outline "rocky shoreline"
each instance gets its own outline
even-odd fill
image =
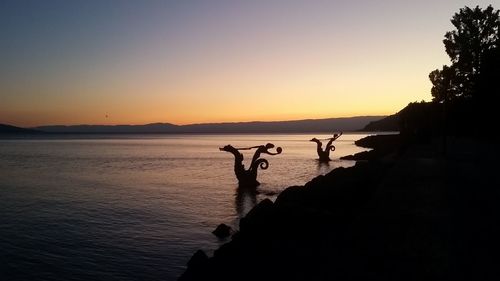
[[[178,280],[430,280],[466,280],[481,276],[478,280],[493,280],[499,276],[495,260],[496,238],[499,233],[498,221],[500,193],[490,185],[499,183],[497,178],[487,179],[477,167],[471,167],[478,160],[476,152],[464,153],[460,142],[450,146],[449,158],[443,158],[437,142],[422,144],[402,145],[398,135],[367,137],[356,144],[374,149],[369,152],[351,156],[351,159],[361,160],[354,167],[336,169],[323,176],[318,176],[303,186],[292,186],[283,191],[274,202],[264,200],[252,209],[240,222],[240,229],[232,236],[231,241],[220,247],[210,258],[200,250],[190,259],[187,270]],[[481,157],[481,168],[492,169],[491,161],[496,161],[495,156]],[[471,183],[475,183],[474,189],[469,189]],[[486,197],[487,204],[480,203]]]

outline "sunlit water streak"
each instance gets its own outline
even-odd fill
[[[333,160],[328,166],[317,163],[314,143],[307,141],[313,137],[325,138],[329,135],[206,135],[56,136],[33,139],[0,139],[0,280],[175,280],[184,269],[191,255],[200,247],[209,253],[227,241],[217,239],[211,232],[219,223],[226,223],[237,229],[239,219],[255,204],[265,198],[275,199],[279,192],[290,185],[302,185],[317,175],[326,173],[335,168],[352,166],[355,162],[338,160],[340,156],[356,153],[363,149],[354,146],[353,141],[367,135],[361,134],[345,134],[335,142],[336,151],[331,153]],[[237,192],[237,182],[233,172],[233,155],[217,150],[224,145],[249,146],[268,143],[283,147],[283,154],[265,157],[270,161],[270,169],[259,171],[259,193],[255,195]],[[245,161],[251,160],[251,152],[245,152]]]

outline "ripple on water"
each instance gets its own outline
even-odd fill
[[[266,198],[274,200],[285,187],[292,185],[302,185],[316,175],[326,173],[335,167],[350,166],[354,162],[337,160],[341,156],[362,151],[353,145],[353,141],[365,135],[344,135],[339,141],[331,165],[319,165],[316,160],[315,147],[308,140],[312,135],[251,135],[131,137],[121,139],[77,138],[25,139],[13,141],[0,140],[0,219],[0,248],[2,252],[0,271],[6,280],[175,280],[184,269],[188,260],[197,249],[205,249],[209,253],[223,242],[210,233],[221,222],[237,227],[239,218],[245,215],[255,204]],[[241,192],[236,189],[237,184],[233,172],[233,160],[231,155],[219,152],[218,147],[228,143],[245,146],[271,142],[283,147],[283,154],[269,158],[270,168],[259,172],[259,180],[262,184],[256,192]],[[252,155],[244,154],[248,162]]]

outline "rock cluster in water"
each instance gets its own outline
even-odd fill
[[[480,177],[476,170],[465,173],[470,168],[471,158],[450,162],[437,156],[433,146],[408,147],[403,149],[397,143],[398,136],[383,136],[383,142],[376,138],[364,139],[365,145],[375,147],[376,155],[369,161],[358,162],[353,168],[338,168],[326,175],[317,177],[303,186],[292,186],[283,191],[274,202],[266,199],[254,207],[240,222],[238,231],[209,258],[199,250],[189,262],[188,268],[179,280],[471,280],[475,278],[483,280],[498,280],[496,256],[500,231],[498,223],[500,193],[487,182],[476,182],[473,189],[469,184]],[[377,152],[377,143],[384,143]],[[457,156],[461,146],[457,145]]]

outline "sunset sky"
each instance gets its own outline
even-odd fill
[[[73,1],[5,0],[0,3],[0,122],[25,127],[50,124],[140,124],[156,122],[168,122],[179,124],[234,121],[283,120],[393,114],[412,101],[431,100],[428,73],[449,62],[442,41],[445,32],[453,29],[449,19],[464,5],[486,7],[491,1],[430,0],[412,1],[290,1],[228,1]]]

